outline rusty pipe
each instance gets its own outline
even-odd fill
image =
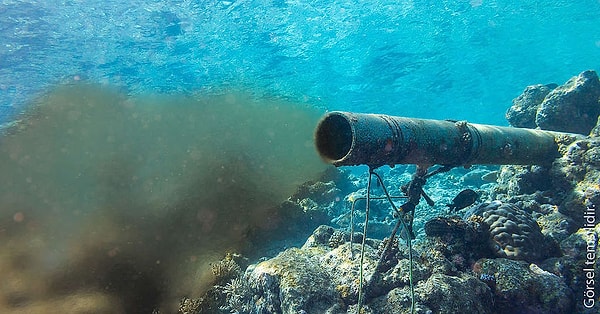
[[[474,124],[463,121],[430,120],[374,114],[366,114],[347,112],[330,112],[323,117],[318,124],[315,133],[315,142],[318,153],[327,162],[337,166],[367,165],[375,168],[384,165],[404,164],[465,166],[475,164],[494,164],[498,165],[511,164],[549,164],[559,155],[557,141],[561,136],[576,137],[580,136],[575,134],[530,129]]]

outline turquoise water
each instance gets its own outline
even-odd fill
[[[487,0],[453,1],[265,1],[11,1],[3,0],[0,9],[0,114],[6,116],[51,85],[79,79],[119,86],[134,94],[143,92],[182,93],[209,92],[222,87],[233,86],[244,88],[260,95],[266,93],[331,109],[384,113],[416,117],[466,119],[481,123],[505,124],[504,112],[527,85],[554,82],[560,84],[585,69],[600,69],[600,0],[568,1],[491,1]]]
[[[218,283],[213,264],[232,256],[247,264],[302,244],[319,223],[347,227],[348,201],[363,193],[367,182],[365,166],[353,168],[352,176],[330,174],[324,181],[337,177],[339,190],[325,184],[297,186],[322,174],[326,166],[317,156],[312,141],[314,127],[323,109],[378,113],[419,118],[468,120],[477,123],[506,125],[505,112],[528,84],[563,83],[586,69],[600,70],[600,0],[522,1],[305,1],[287,0],[82,1],[0,1],[0,131],[21,112],[27,112],[22,122],[9,125],[0,138],[0,293],[0,313],[66,313],[81,305],[79,313],[152,313],[174,313],[182,297],[199,298]],[[439,179],[432,179],[426,189],[437,202],[434,210],[421,203],[415,211],[415,233],[424,238],[423,223],[434,215],[447,214],[445,203],[467,186],[489,193],[496,167],[453,170]],[[414,166],[383,167],[384,185],[392,187],[394,196],[410,179]],[[374,206],[369,236],[386,236],[394,219],[386,208]]]

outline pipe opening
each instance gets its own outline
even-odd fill
[[[315,139],[317,150],[322,158],[328,161],[334,161],[339,160],[346,156],[350,152],[353,141],[352,128],[350,123],[344,115],[337,113],[332,113],[323,118],[318,124],[315,135]]]

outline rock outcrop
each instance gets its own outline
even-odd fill
[[[583,134],[588,135],[597,122],[600,111],[600,81],[595,71],[589,70],[581,73],[560,86],[553,84],[528,86],[521,95],[513,100],[513,104],[506,113],[506,118],[512,126],[534,128],[538,127],[542,129]]]

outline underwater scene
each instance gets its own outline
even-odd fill
[[[335,0],[126,0],[0,0],[0,314],[63,314],[147,313],[152,314],[269,314],[486,313],[493,314],[600,313],[599,221],[600,185],[600,1],[439,0],[363,1]]]

